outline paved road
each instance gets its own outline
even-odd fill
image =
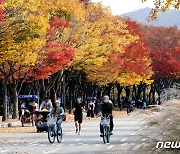
[[[50,144],[48,141],[47,134],[46,132],[38,133],[0,133],[0,141],[4,141],[0,145],[0,153],[7,154],[38,154],[73,153],[83,154],[94,153],[115,153],[119,154],[123,153],[134,154],[149,153],[141,149],[146,147],[149,143],[148,138],[142,136],[148,131],[152,130],[146,125],[146,121],[141,118],[134,118],[133,112],[131,115],[126,117],[122,119],[117,117],[115,118],[114,123],[115,127],[113,132],[114,134],[111,138],[110,144],[104,144],[102,139],[99,135],[99,119],[95,120],[89,120],[84,122],[82,131],[80,136],[75,133],[74,122],[67,122],[63,123],[63,129],[64,133],[63,140],[60,144],[56,140],[54,144]],[[150,153],[152,151],[146,150]]]

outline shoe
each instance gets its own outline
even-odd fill
[[[110,135],[113,135],[112,131],[110,131]]]
[[[78,131],[78,129],[76,129],[76,134]]]
[[[101,132],[100,137],[103,137],[103,133],[102,134]]]
[[[79,130],[78,135],[80,135],[80,131]]]
[[[58,135],[61,135],[61,131],[58,131]]]

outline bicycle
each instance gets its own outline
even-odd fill
[[[103,131],[103,137],[102,135],[103,139],[104,144],[105,143],[109,143],[110,141],[110,118],[111,114],[105,114],[101,117],[101,121],[100,124],[102,125]]]
[[[54,143],[56,136],[57,138],[57,140],[59,144],[62,140],[62,134],[63,136],[62,132],[62,128],[61,126],[59,132],[57,129],[57,119],[53,117],[52,117],[47,121],[48,129],[48,139],[50,143]]]

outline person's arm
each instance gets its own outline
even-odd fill
[[[54,113],[55,111],[54,107],[50,112],[51,113],[49,113],[51,117]]]
[[[61,106],[61,114],[64,115],[65,113],[63,108]]]
[[[112,113],[113,118],[114,116],[113,111],[114,107],[113,102],[111,105]]]
[[[53,108],[52,102],[51,101],[47,102],[49,103],[49,110],[51,111]]]
[[[40,111],[41,111],[44,105],[44,102],[42,102],[40,106]]]
[[[93,103],[93,112],[95,109],[95,103]]]

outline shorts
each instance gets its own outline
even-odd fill
[[[74,121],[78,121],[78,123],[82,123],[82,118],[84,117],[76,115],[74,117]]]

